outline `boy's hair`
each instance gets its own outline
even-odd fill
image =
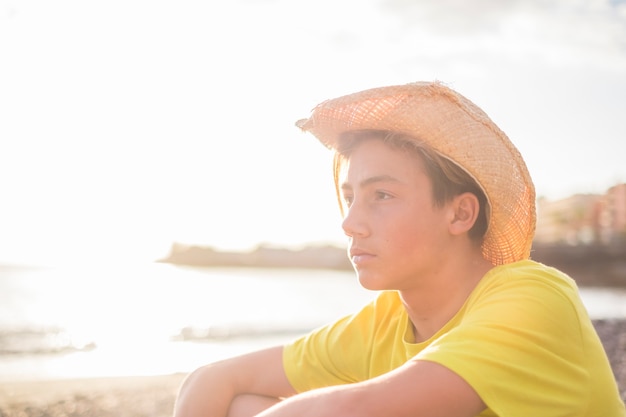
[[[425,143],[411,136],[396,132],[381,130],[358,130],[343,133],[334,157],[334,180],[338,201],[343,212],[340,193],[339,176],[342,163],[363,140],[376,139],[381,140],[392,148],[409,152],[419,157],[423,163],[426,173],[432,183],[432,195],[435,206],[441,207],[458,195],[467,192],[474,194],[479,202],[479,214],[473,226],[468,233],[469,237],[474,241],[481,244],[488,227],[488,214],[489,206],[485,194],[474,178],[458,165],[435,151]]]

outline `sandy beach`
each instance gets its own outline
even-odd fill
[[[176,393],[185,376],[183,373],[173,375],[65,380],[4,382],[0,383],[0,417],[74,417],[78,416],[99,417],[162,417],[171,416]],[[626,402],[626,320],[597,320],[595,324],[611,362],[623,398]]]
[[[75,379],[42,381],[25,381],[0,383],[0,417],[75,417],[79,416],[100,417],[171,417],[177,391],[185,376],[183,373],[172,375],[110,378]]]

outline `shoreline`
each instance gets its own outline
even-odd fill
[[[168,255],[155,262],[178,266],[209,267],[291,268],[353,270],[344,246],[329,244],[312,244],[299,248],[292,248],[262,244],[248,251],[223,251],[209,246],[189,245],[174,243]],[[573,278],[579,286],[603,286],[617,288],[626,288],[626,247],[622,245],[605,245],[599,244],[577,245],[569,245],[562,243],[544,243],[535,241],[532,248],[531,259],[549,266],[555,267]]]
[[[177,373],[166,375],[118,377],[101,377],[70,379],[0,381],[0,417],[68,417],[79,416],[102,417],[171,417],[176,396],[179,388],[187,373]],[[593,321],[607,353],[621,394],[622,400],[626,402],[626,318],[622,319],[602,319]]]

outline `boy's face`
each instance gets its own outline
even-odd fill
[[[449,254],[446,250],[449,237],[448,226],[451,211],[448,205],[437,207],[433,203],[431,182],[424,172],[420,158],[413,154],[395,149],[379,140],[363,140],[342,165],[339,181],[345,206],[344,211],[345,216],[342,226],[345,232],[350,238],[350,257],[363,287],[373,290],[407,290],[420,285],[420,277],[436,272]]]

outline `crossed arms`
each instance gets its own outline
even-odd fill
[[[486,406],[472,387],[458,375],[441,365],[429,361],[411,360],[399,368],[381,376],[362,382],[330,387],[297,394],[287,379],[282,365],[282,347],[275,347],[211,364],[199,369],[190,375],[181,388],[175,409],[175,417],[239,417],[248,416],[271,417],[320,417],[324,416],[343,417],[392,416],[451,417],[469,417],[478,415]]]

